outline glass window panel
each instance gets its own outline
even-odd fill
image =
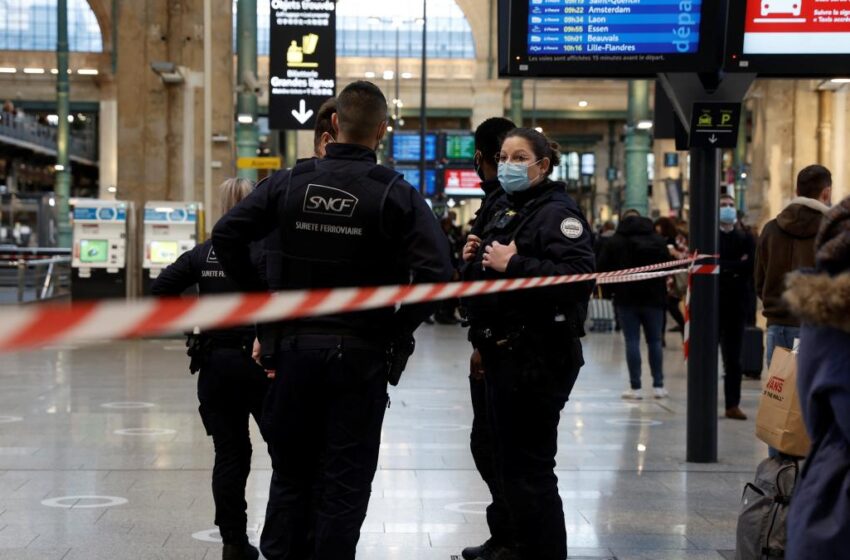
[[[31,50],[52,51],[56,50],[57,34],[57,0],[0,0],[0,49],[9,50]],[[99,24],[87,0],[68,0],[68,11],[69,49],[75,52],[103,52],[102,39]]]

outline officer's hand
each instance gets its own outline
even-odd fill
[[[275,379],[276,377],[276,371],[274,370],[265,370],[265,372],[267,376],[268,379]]]
[[[481,243],[481,239],[477,236],[469,234],[467,241],[463,249],[463,253],[462,257],[465,262],[471,262],[475,257],[477,253]]]
[[[475,380],[479,381],[483,380],[485,375],[485,371],[483,365],[483,361],[479,351],[477,349],[472,352],[470,363],[470,376]]]
[[[255,338],[253,345],[251,358],[259,365],[262,366],[261,359],[261,345],[258,338]]]
[[[483,264],[484,268],[491,268],[499,272],[505,272],[511,258],[518,253],[516,245],[513,241],[508,245],[503,245],[495,240],[491,245],[485,248],[485,254],[483,258]]]

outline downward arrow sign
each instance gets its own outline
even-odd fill
[[[717,143],[719,139],[718,138],[717,136],[713,134],[709,139],[709,142],[713,144]]]
[[[300,107],[298,111],[292,110],[291,112],[293,116],[300,124],[304,124],[313,116],[314,112],[313,110],[307,110],[306,106],[306,102],[303,98],[300,101]]]

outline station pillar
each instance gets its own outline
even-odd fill
[[[69,54],[68,31],[68,13],[67,0],[57,0],[57,71],[57,109],[58,121],[57,144],[56,183],[55,189],[58,217],[58,243],[60,247],[71,248],[70,206],[69,205],[71,180],[69,152],[70,148],[70,130],[69,83],[68,68]]]
[[[257,0],[237,0],[237,120],[236,137],[237,157],[256,157],[259,144],[259,133],[257,125],[258,107],[257,94],[255,90],[257,82],[257,38],[258,34],[257,15]],[[257,180],[258,174],[256,169],[238,169],[237,173],[239,177],[253,181]]]
[[[625,142],[625,171],[626,181],[624,210],[633,209],[639,211],[642,216],[648,216],[649,210],[648,196],[649,180],[647,165],[647,159],[651,149],[651,141],[650,130],[639,128],[639,123],[650,121],[649,97],[650,83],[646,80],[631,80],[628,87],[628,121]]]
[[[735,176],[734,184],[737,209],[741,212],[747,213],[747,197],[748,175],[746,171],[747,141],[747,114],[746,110],[742,110],[738,139],[734,155],[734,164],[733,164]]]
[[[523,127],[523,106],[524,100],[523,83],[523,79],[511,79],[510,98],[510,114],[509,118],[519,127]]]

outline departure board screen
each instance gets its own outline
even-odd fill
[[[726,63],[728,70],[758,73],[764,76],[846,76],[850,51],[850,0],[743,0],[733,4],[730,12],[729,27],[729,50]]]
[[[697,71],[712,62],[718,64],[722,46],[711,38],[719,35],[722,44],[722,33],[716,33],[719,2],[708,0],[499,0],[509,4],[510,19],[501,22],[500,32],[509,34],[509,41],[500,41],[500,45],[509,44],[509,56],[500,56],[502,74],[510,76],[639,76],[679,70]]]
[[[475,155],[475,140],[473,134],[466,135],[450,134],[446,136],[446,149],[445,154],[446,158],[453,161],[462,160],[472,160]]]
[[[396,161],[420,161],[421,153],[421,136],[418,134],[409,134],[395,133],[392,140],[393,156]],[[426,161],[431,162],[436,161],[437,143],[437,138],[436,134],[426,134],[425,149],[425,153]]]

